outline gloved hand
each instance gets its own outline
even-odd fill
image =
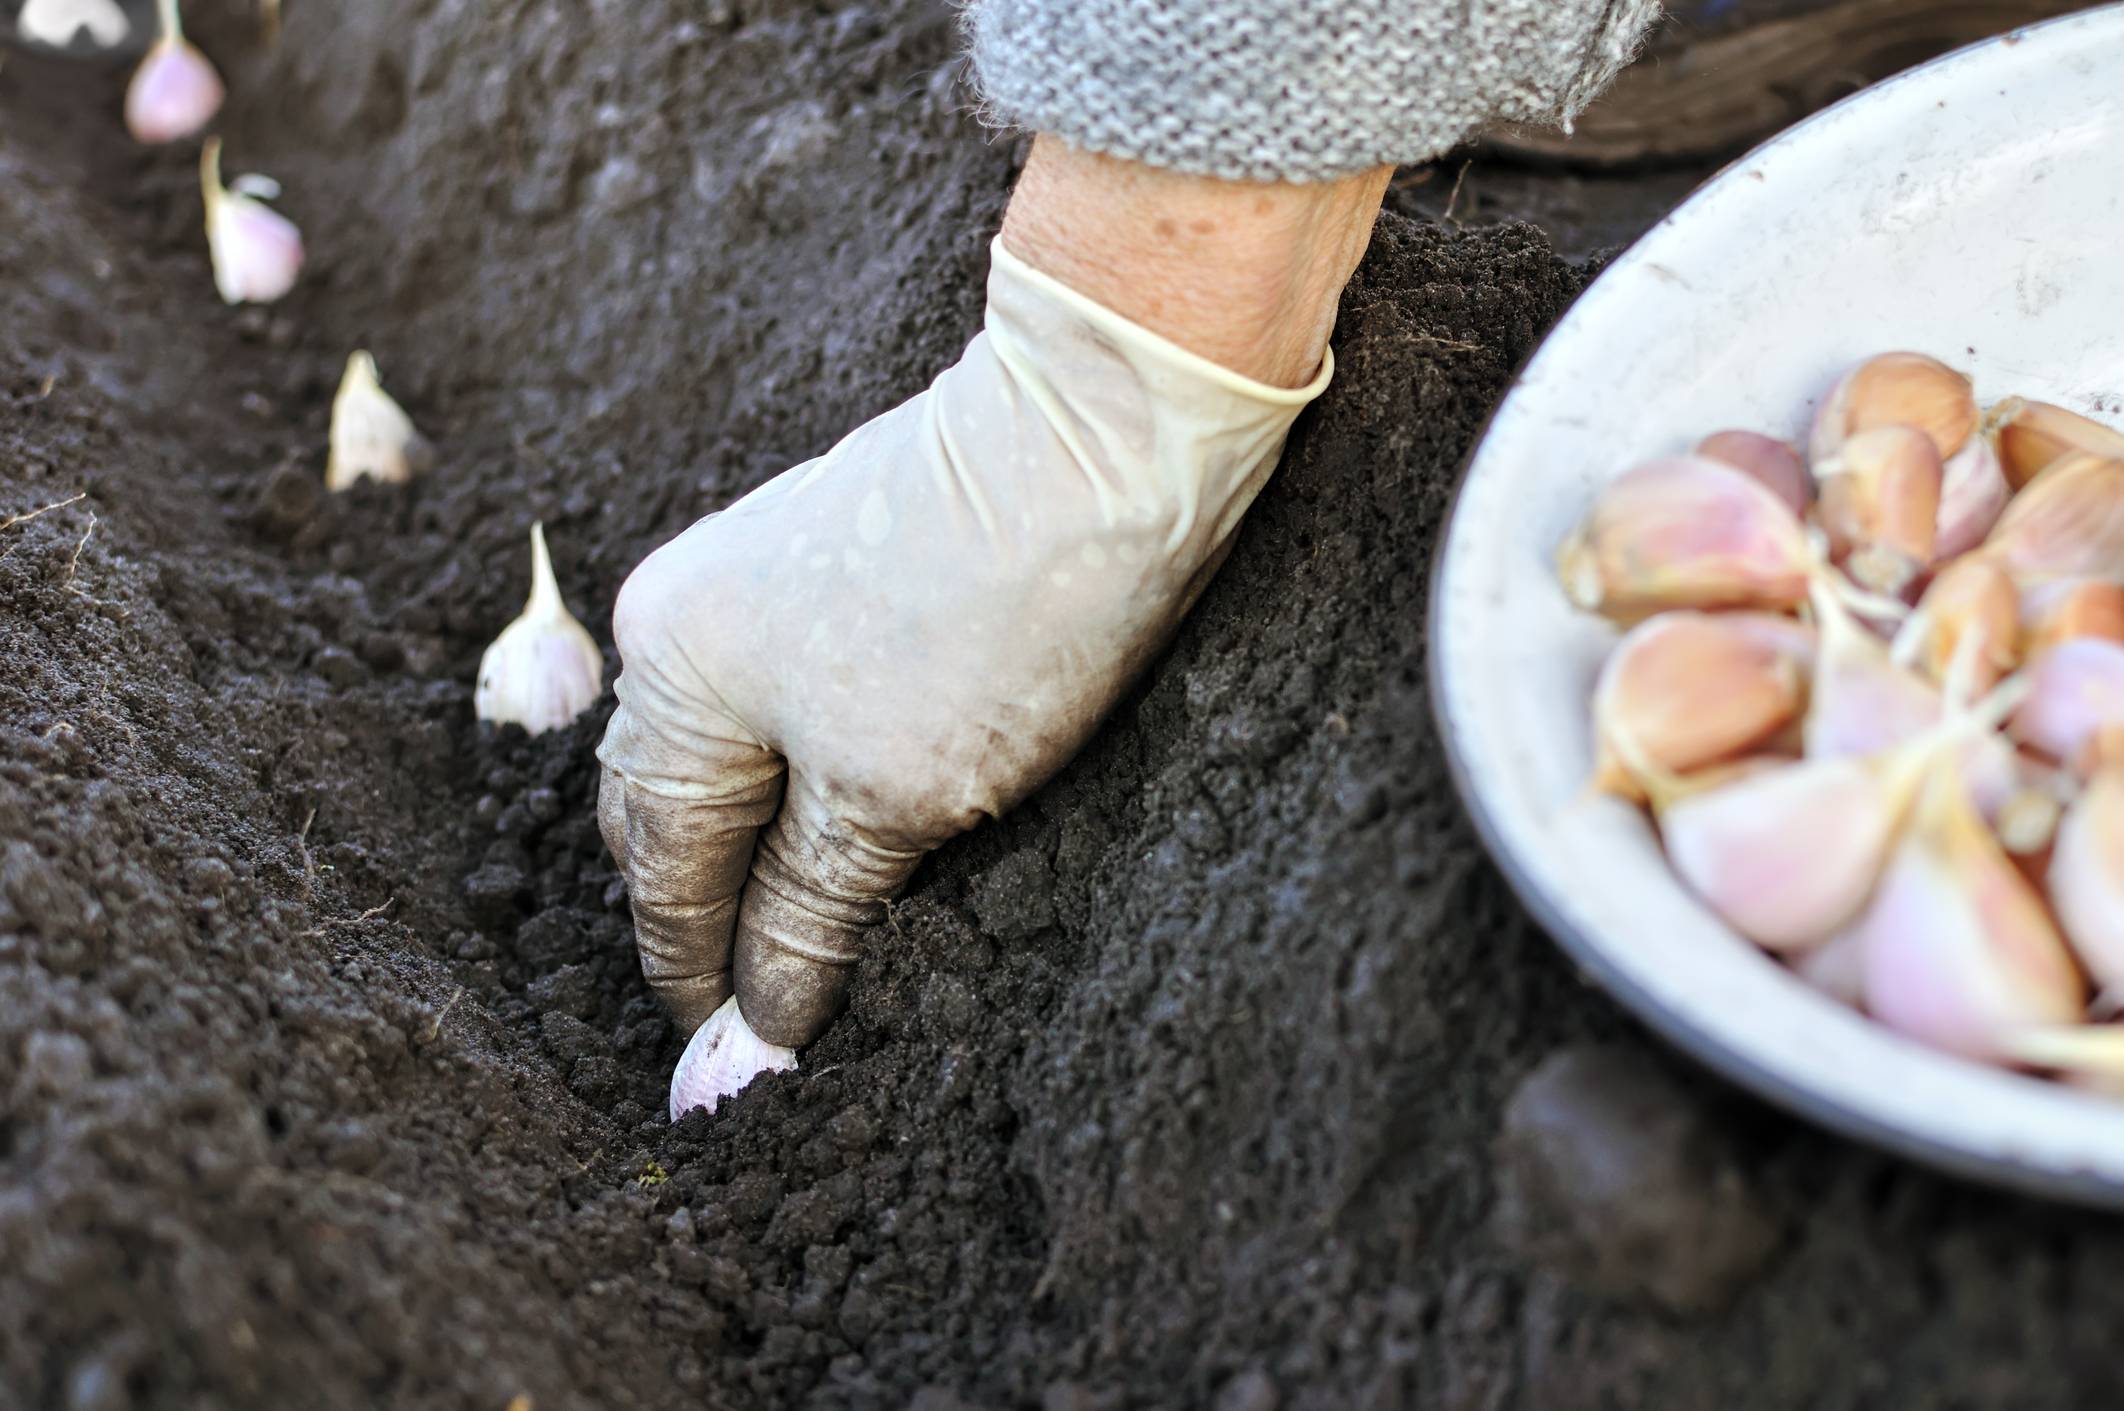
[[[601,746],[600,827],[629,884],[643,971],[693,1039],[673,1084],[673,1116],[733,1091],[820,1033],[839,1008],[862,938],[929,849],[1021,800],[1069,759],[1163,643],[1213,575],[1298,414],[1331,376],[1325,344],[1337,294],[1365,244],[1385,170],[1324,187],[1245,186],[1180,178],[1038,143],[1006,226],[1079,282],[1220,358],[1213,363],[1045,275],[995,242],[984,330],[928,390],[662,546],[628,578],[615,608],[620,703]],[[1225,361],[1304,386],[1275,387],[1226,368]],[[1125,229],[1134,259],[1111,258],[1114,229]]]

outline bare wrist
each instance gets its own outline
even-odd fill
[[[1340,294],[1368,242],[1390,167],[1309,185],[1231,182],[1179,174],[1074,149],[1055,137],[1038,136],[1006,215],[1001,238],[1013,254],[1094,301],[1193,352],[1250,377],[1279,386],[1299,387],[1314,377],[1323,356]]]

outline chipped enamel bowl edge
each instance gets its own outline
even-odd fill
[[[1457,784],[1485,842],[1534,916],[1583,969],[1664,1036],[1733,1080],[1822,1125],[1961,1175],[2077,1201],[2124,1208],[2124,1105],[1929,1052],[1819,995],[1723,927],[1674,880],[1638,811],[1585,793],[1593,753],[1586,704],[1614,630],[1570,608],[1553,577],[1552,552],[1606,479],[1728,425],[1798,437],[1840,369],[1890,347],[1931,351],[1972,372],[1984,400],[2023,391],[2124,425],[2124,84],[2124,6],[2104,6],[1967,48],[1854,96],[1735,162],[1622,256],[1578,300],[1520,373],[1471,460],[1432,568],[1432,700]]]

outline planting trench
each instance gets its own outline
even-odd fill
[[[661,1099],[679,1043],[638,979],[623,894],[592,822],[593,748],[609,705],[538,741],[471,721],[473,665],[525,593],[527,527],[543,517],[568,601],[600,637],[624,572],[664,537],[920,388],[977,327],[984,256],[1018,152],[970,123],[941,5],[379,0],[290,6],[277,51],[258,45],[246,6],[196,4],[191,28],[229,73],[228,165],[278,176],[312,249],[305,282],[271,311],[223,309],[207,279],[189,151],[140,153],[115,128],[123,73],[6,59],[0,89],[0,1405],[68,1407],[884,1407],[1785,1407],[2078,1405],[2109,1394],[2123,1304],[2115,1223],[1972,1191],[1850,1147],[1729,1093],[1652,1044],[1570,973],[1484,862],[1448,786],[1423,691],[1424,570],[1456,469],[1506,379],[1584,280],[1529,226],[1463,231],[1387,216],[1342,311],[1336,385],[1303,421],[1226,567],[1168,654],[1060,780],[926,866],[863,960],[848,1015],[788,1074],[673,1127]],[[413,487],[322,495],[323,432],[341,361],[359,344],[443,450],[439,470]]]

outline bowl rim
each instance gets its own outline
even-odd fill
[[[1726,163],[1692,189],[1687,197],[1606,264],[1520,362],[1464,458],[1431,552],[1427,582],[1425,683],[1449,776],[1486,852],[1534,923],[1562,949],[1577,968],[1662,1039],[1740,1088],[1825,1129],[1962,1179],[2074,1204],[2124,1210],[2124,1183],[2087,1170],[2054,1168],[1940,1141],[1847,1107],[1829,1093],[1781,1074],[1739,1053],[1720,1033],[1671,1008],[1630,976],[1609,947],[1573,923],[1509,842],[1474,780],[1448,683],[1445,579],[1468,487],[1498,419],[1526,382],[1528,370],[1600,284],[1645,258],[1647,240],[1696,203],[1741,180],[1772,152],[1808,140],[1806,133],[1852,107],[1881,101],[1883,94],[1983,60],[1987,54],[2019,44],[2029,36],[2124,20],[2124,3],[2111,3],[2021,26],[1948,52],[1868,86],[1810,115]]]

